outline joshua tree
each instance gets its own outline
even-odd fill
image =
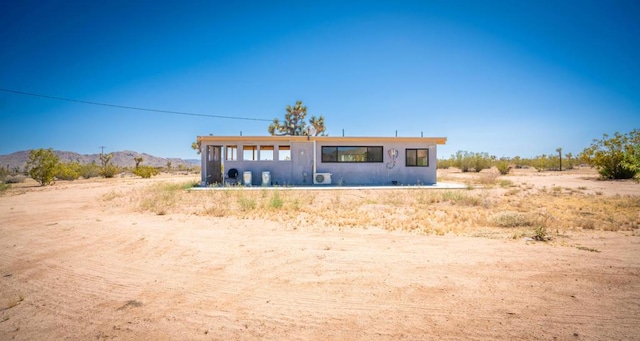
[[[140,163],[144,162],[142,157],[134,157],[135,165],[136,170],[138,168],[139,168]]]

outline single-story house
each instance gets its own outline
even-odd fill
[[[343,185],[347,186],[368,185],[428,185],[436,183],[437,144],[446,144],[446,137],[340,137],[318,136],[198,136],[197,140],[201,152],[202,184],[207,185],[233,182],[248,185]]]

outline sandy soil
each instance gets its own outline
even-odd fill
[[[66,182],[43,188],[29,183],[0,197],[0,340],[72,339],[179,340],[262,339],[385,339],[531,339],[592,340],[597,339],[636,340],[640,338],[640,238],[628,232],[574,231],[565,236],[568,245],[581,245],[586,249],[539,242],[430,235],[374,229],[286,228],[274,222],[177,214],[157,215],[136,212],[125,207],[111,206],[102,197],[113,190],[142,188],[152,181],[184,181],[184,178],[144,180],[118,179]],[[517,172],[508,179],[548,186],[576,186],[611,194],[640,194],[638,184],[595,181],[592,174],[535,175]]]

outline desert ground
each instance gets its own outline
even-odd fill
[[[594,170],[580,169],[564,172],[515,171],[505,177],[486,172],[475,174],[439,169],[439,181],[464,183],[467,189],[451,190],[417,188],[336,190],[236,189],[201,191],[186,190],[198,175],[161,175],[151,179],[125,178],[60,181],[53,186],[39,187],[32,179],[0,193],[0,340],[290,340],[423,340],[427,339],[640,340],[640,184],[633,181],[599,181]]]

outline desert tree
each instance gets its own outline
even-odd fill
[[[630,179],[640,173],[640,130],[635,129],[627,134],[621,134],[617,132],[611,137],[604,133],[602,139],[594,139],[591,145],[583,150],[579,158],[593,167],[597,168],[600,175],[603,179]]]
[[[319,117],[311,116],[308,126],[314,128],[311,133],[311,129],[307,129],[307,123],[306,119],[307,113],[307,107],[303,105],[303,101],[297,101],[293,107],[287,104],[284,120],[282,123],[279,119],[275,118],[268,128],[268,132],[272,135],[277,136],[285,136],[290,135],[294,136],[311,135],[315,136],[322,135],[324,136],[326,130],[324,118],[321,114]]]
[[[556,149],[556,152],[558,152],[559,158],[559,171],[562,171],[562,148],[560,147]]]
[[[113,159],[113,154],[110,153],[108,154],[101,153],[99,157],[101,164],[100,175],[106,178],[113,178],[116,174],[118,171],[118,167],[114,165],[111,162],[112,157]]]
[[[137,169],[139,167],[140,163],[144,162],[142,157],[134,157],[135,167]]]
[[[42,186],[53,184],[59,163],[59,157],[55,154],[51,148],[47,149],[40,148],[36,150],[30,150],[28,160],[26,166],[27,173]]]
[[[197,142],[192,142],[191,147],[193,150],[197,151],[197,154],[200,154],[201,152],[200,144]]]

